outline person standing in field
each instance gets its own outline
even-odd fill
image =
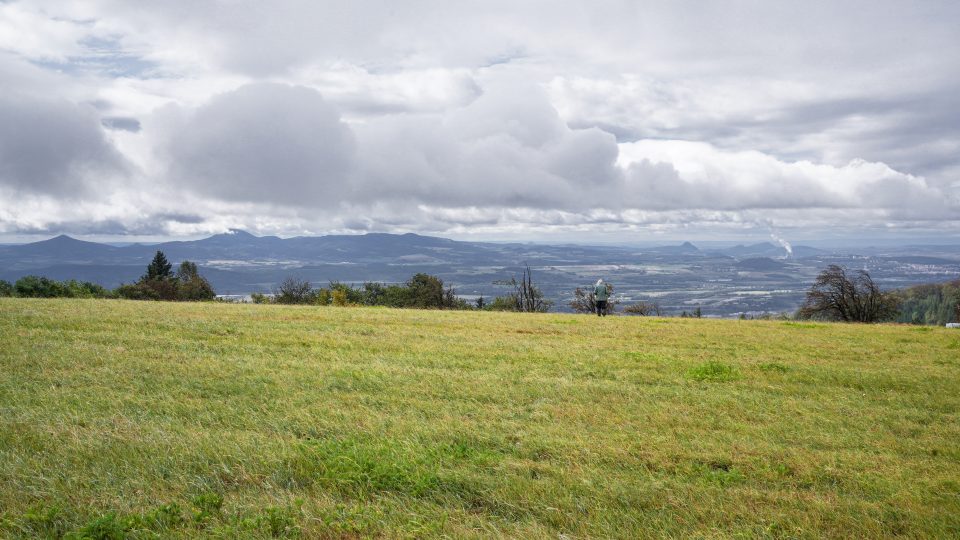
[[[609,289],[606,283],[600,278],[595,285],[594,293],[596,310],[598,316],[606,316],[607,303],[609,296]]]

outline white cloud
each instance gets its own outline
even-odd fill
[[[90,34],[90,27],[79,22],[52,17],[42,10],[32,9],[30,5],[22,2],[2,2],[0,6],[0,49],[14,52],[32,60],[66,61],[70,56],[77,56],[84,50],[79,42]]]
[[[679,141],[645,140],[620,145],[620,165],[626,169],[630,204],[649,209],[678,209],[687,208],[720,210],[816,208],[821,209],[872,209],[902,218],[912,216],[916,219],[957,219],[960,201],[948,199],[941,190],[930,186],[921,178],[896,171],[884,164],[855,160],[840,167],[806,161],[786,162],[756,151],[724,151],[706,143]]]
[[[960,9],[955,2],[829,2],[741,4],[681,1],[657,3],[560,1],[458,3],[424,0],[403,3],[288,0],[261,4],[187,1],[133,3],[117,0],[0,2],[0,117],[1,231],[98,223],[101,228],[191,234],[233,226],[278,233],[351,229],[510,232],[554,230],[559,234],[745,227],[761,218],[792,226],[929,227],[932,219],[959,226],[960,51],[955,25]],[[111,117],[142,126],[141,131],[103,130]],[[30,128],[15,132],[13,120]]]

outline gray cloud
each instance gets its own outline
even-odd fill
[[[372,121],[357,127],[364,163],[357,200],[368,200],[366,194],[385,200],[399,200],[453,206],[523,206],[539,208],[580,206],[587,191],[616,184],[622,175],[615,165],[617,150],[614,136],[596,129],[572,130],[565,125],[540,91],[533,88],[493,88],[467,106],[443,116],[417,117],[402,116]]]
[[[241,5],[180,0],[149,4],[96,0],[79,4],[36,0],[1,4],[0,58],[0,221],[0,230],[84,221],[120,224],[132,230],[166,230],[175,235],[234,225],[269,232],[305,229],[522,230],[534,226],[566,231],[610,227],[683,227],[685,222],[730,227],[751,223],[755,216],[795,226],[832,223],[858,228],[913,227],[936,220],[960,226],[960,48],[955,26],[960,4],[944,1],[909,3],[896,1],[716,3],[683,0],[665,3],[551,1],[462,3],[416,0],[399,7],[376,0],[350,2],[293,0]],[[132,168],[146,181],[100,192],[99,206],[75,207],[66,198]],[[187,220],[170,219],[171,209],[189,208]],[[35,63],[8,70],[11,58]]]
[[[313,89],[277,84],[252,84],[215,97],[207,104],[190,113],[170,133],[167,148],[171,176],[176,183],[192,191],[230,201],[270,202],[313,207],[337,205],[347,186],[355,164],[355,145],[350,129],[340,121],[338,113]]]
[[[101,119],[101,124],[109,129],[117,129],[132,132],[136,132],[140,131],[141,127],[140,121],[135,118],[117,117],[106,117]]]
[[[0,184],[19,192],[50,195],[71,198],[87,195],[97,187],[107,188],[109,177],[126,174],[128,167],[124,159],[107,139],[93,110],[59,99],[40,99],[18,96],[0,96]]]

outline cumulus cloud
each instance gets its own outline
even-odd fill
[[[177,184],[191,191],[229,201],[260,201],[314,207],[324,207],[338,203],[348,186],[355,163],[353,136],[349,128],[341,122],[338,112],[313,89],[277,84],[251,84],[214,97],[209,103],[182,115],[181,119],[168,128],[166,150],[170,177]],[[176,117],[179,111],[169,111]]]
[[[0,231],[86,230],[198,234],[235,226],[265,233],[298,234],[348,230],[487,231],[493,234],[551,229],[562,235],[600,231],[748,227],[760,221],[795,227],[838,223],[862,228],[931,227],[932,220],[960,226],[960,82],[956,2],[928,2],[922,7],[897,1],[735,4],[548,1],[464,3],[416,0],[399,7],[376,0],[345,3],[287,0],[264,4],[175,1],[137,5],[118,0],[0,2]]]
[[[73,198],[88,195],[94,190],[111,188],[111,179],[127,174],[127,163],[106,138],[97,115],[91,108],[56,99],[33,98],[22,96],[0,96],[0,186],[17,193],[45,194],[58,197]]]
[[[367,200],[372,197],[450,206],[522,206],[538,208],[558,207],[569,208],[582,204],[584,193],[616,183],[621,174],[615,167],[617,151],[614,136],[596,129],[574,130],[566,126],[541,92],[530,87],[508,88],[491,88],[472,103],[443,116],[421,117],[399,116],[357,126],[357,132],[363,153],[364,169],[359,183],[358,200]]]
[[[960,209],[960,201],[952,200],[941,191],[929,185],[921,178],[896,171],[885,164],[855,160],[840,167],[806,161],[786,162],[756,151],[724,151],[706,143],[679,141],[645,140],[621,145],[620,163],[627,171],[627,201],[636,207],[659,210],[688,208],[721,210],[818,208],[823,209],[874,209],[898,217],[914,216],[920,219],[951,219]]]

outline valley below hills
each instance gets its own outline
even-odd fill
[[[641,301],[658,303],[665,314],[677,314],[700,307],[704,315],[726,317],[795,311],[818,272],[830,263],[867,271],[886,289],[928,283],[960,278],[960,247],[948,245],[905,246],[894,248],[866,247],[823,249],[794,245],[791,251],[769,242],[718,248],[699,247],[691,243],[644,247],[472,242],[411,234],[374,234],[284,238],[254,235],[237,230],[199,240],[117,246],[80,240],[64,235],[35,243],[0,246],[0,279],[13,281],[26,275],[40,275],[60,280],[75,279],[94,282],[109,287],[136,281],[158,249],[172,261],[195,261],[220,295],[242,298],[254,292],[268,293],[287,276],[305,280],[320,288],[333,280],[355,285],[370,281],[398,283],[419,272],[436,275],[455,288],[458,295],[470,301],[504,294],[508,289],[496,283],[519,275],[528,264],[535,282],[554,303],[554,311],[568,311],[575,287],[590,287],[600,276],[614,286],[614,296],[623,305]]]

